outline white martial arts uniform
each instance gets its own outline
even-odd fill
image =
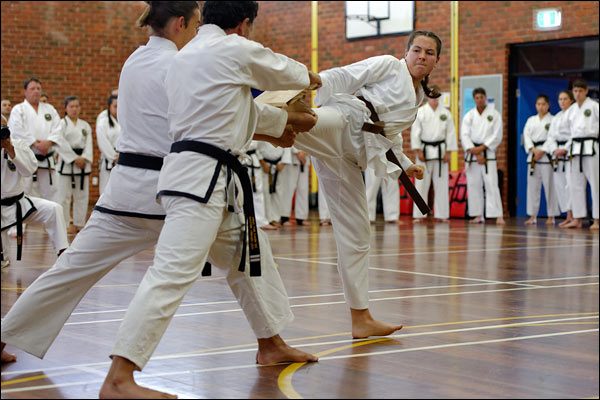
[[[331,218],[325,194],[324,189],[322,189],[322,184],[320,180],[318,182],[318,208],[319,218],[321,221],[330,220]],[[312,161],[312,162],[314,166],[314,161]],[[311,161],[313,158],[311,156]]]
[[[1,214],[2,253],[4,258],[8,259],[9,240],[7,235],[8,229],[17,224],[17,208],[21,208],[22,221],[29,223],[40,223],[44,226],[57,253],[68,246],[66,229],[60,204],[47,200],[24,195],[26,179],[34,173],[38,167],[36,158],[27,141],[19,139],[11,139],[15,152],[15,158],[11,158],[3,148],[0,153],[1,167],[1,197],[2,201]],[[6,324],[2,321],[2,327]]]
[[[599,104],[587,97],[580,107],[576,102],[568,109],[566,117],[571,130],[571,136],[568,145],[570,149],[571,161],[571,204],[574,218],[583,218],[587,216],[586,180],[590,184],[592,197],[592,215],[594,219],[599,219],[599,205],[600,201],[599,166]]]
[[[91,172],[91,164],[93,160],[93,148],[92,131],[90,125],[85,121],[78,118],[75,124],[67,115],[61,122],[64,137],[71,147],[65,150],[61,149],[58,150],[59,158],[57,165],[58,179],[58,189],[57,201],[63,208],[65,222],[68,226],[70,219],[71,200],[73,199],[73,224],[80,228],[85,225],[89,198],[89,176]],[[74,164],[74,160],[78,157],[82,157],[86,159],[86,164],[83,170]]]
[[[281,162],[285,164],[284,169],[278,174],[282,184],[281,190],[279,198],[280,202],[280,211],[281,217],[290,218],[292,211],[292,205],[294,193],[296,192],[295,206],[295,219],[305,220],[308,216],[308,168],[301,164],[297,156],[298,150],[293,147],[284,149]]]
[[[527,214],[532,217],[537,217],[540,208],[541,190],[543,183],[547,207],[547,213],[548,217],[554,217],[559,215],[559,211],[558,202],[555,193],[554,183],[552,178],[553,172],[552,158],[551,153],[547,153],[539,161],[533,162],[533,153],[530,151],[534,148],[544,149],[544,145],[546,141],[553,117],[549,112],[542,119],[537,115],[529,117],[524,127],[523,134],[523,142],[525,151],[528,155],[527,161],[528,165],[527,186]]]
[[[319,118],[313,129],[296,137],[295,147],[313,155],[313,163],[329,206],[338,252],[338,269],[342,279],[346,301],[351,308],[359,310],[368,308],[368,278],[370,239],[370,227],[365,186],[361,171],[368,166],[373,168],[376,176],[384,177],[389,174],[396,180],[400,173],[400,168],[387,160],[384,153],[391,148],[405,170],[413,164],[402,151],[402,131],[410,127],[416,117],[418,108],[424,99],[423,89],[419,86],[416,92],[405,60],[399,60],[392,56],[377,56],[350,65],[321,72],[322,86],[318,91],[315,102],[322,107],[314,110]],[[381,121],[385,121],[385,136],[362,131],[363,122],[369,121],[369,111],[363,102],[356,97],[360,95],[372,103]]]
[[[386,222],[390,222],[398,220],[400,215],[400,201],[398,180],[390,176],[382,177],[377,177],[371,168],[367,168],[365,171],[365,181],[369,218],[373,223],[376,219],[377,196],[380,186],[382,190],[382,198],[384,214],[384,218]]]
[[[469,215],[473,217],[484,216],[488,218],[498,218],[503,216],[501,196],[498,184],[496,150],[502,140],[502,123],[501,116],[492,105],[487,105],[481,114],[474,108],[467,112],[463,120],[461,128],[461,143],[465,153]],[[486,164],[482,165],[478,164],[475,156],[465,152],[479,144],[485,144],[487,148],[483,154],[486,158]],[[483,204],[484,195],[483,188],[485,188],[485,204]]]
[[[111,118],[114,126],[110,126],[108,116],[105,118],[99,118],[98,123],[96,127],[96,131],[98,146],[101,153],[99,164],[100,177],[99,178],[99,193],[102,194],[110,177],[111,172],[115,165],[118,154],[116,148],[117,142],[121,134],[121,127],[116,118]],[[120,115],[120,114],[117,110],[117,114]]]
[[[284,288],[272,258],[268,241],[260,229],[257,236],[261,245],[262,277],[250,277],[247,270],[242,273],[235,269],[243,237],[244,216],[228,211],[228,205],[238,206],[233,183],[238,181],[237,175],[228,180],[229,169],[214,158],[195,151],[173,152],[165,157],[158,184],[158,196],[168,215],[157,246],[153,265],[149,268],[130,305],[119,331],[113,354],[130,360],[142,369],[146,364],[185,294],[199,275],[212,247],[216,256],[228,260],[232,289],[240,301],[255,335],[259,338],[273,337],[293,318]],[[235,34],[228,35],[216,25],[206,24],[199,28],[198,35],[174,57],[165,81],[169,106],[169,134],[175,142],[173,149],[187,141],[197,145],[211,145],[223,154],[229,149],[235,155],[248,146],[255,131],[269,134],[257,128],[258,108],[252,100],[251,87],[261,90],[302,89],[309,86],[308,72],[305,66]],[[287,113],[274,108],[280,118],[270,126],[281,135],[287,122]],[[255,291],[256,298],[247,297],[244,291]]]
[[[548,136],[542,148],[546,153],[551,154],[554,166],[553,179],[554,192],[559,206],[560,212],[566,212],[571,210],[570,167],[567,144],[570,138],[570,127],[566,115],[566,111],[561,111],[553,117],[548,134]],[[568,154],[563,157],[556,157],[553,152],[558,149],[566,149]]]
[[[38,161],[38,168],[34,175],[26,179],[25,193],[52,201],[56,200],[57,189],[54,154],[55,148],[68,146],[61,133],[60,118],[56,110],[51,104],[39,102],[37,113],[29,101],[25,100],[14,106],[11,112],[8,124],[14,139],[23,139],[30,147],[37,140],[49,140],[55,143],[50,149],[47,155],[37,155],[37,149],[33,149]]]
[[[411,129],[411,148],[415,150],[419,149],[423,151],[426,162],[421,161],[417,157],[416,163],[425,167],[424,179],[415,181],[415,186],[423,198],[427,199],[431,181],[433,180],[434,194],[434,217],[438,219],[449,219],[449,212],[448,163],[443,161],[446,151],[458,151],[456,134],[453,120],[451,114],[445,107],[438,105],[435,110],[427,103],[419,109],[416,120]],[[419,218],[425,217],[417,207],[413,207],[413,218]]]
[[[277,165],[282,162],[282,158],[284,153],[284,149],[280,147],[276,147],[268,142],[259,142],[258,148],[262,156],[262,160],[269,165],[269,173],[263,173],[263,189],[265,216],[269,222],[279,222],[281,218],[281,200],[283,192],[283,181],[281,178],[281,174],[286,167],[284,167],[282,171],[278,171]]]

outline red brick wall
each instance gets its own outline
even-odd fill
[[[117,88],[121,67],[128,56],[141,44],[147,41],[145,30],[135,27],[135,21],[144,8],[143,2],[133,1],[108,2],[104,1],[77,2],[71,1],[59,2],[1,1],[1,92],[2,98],[8,98],[15,104],[23,101],[22,80],[34,75],[42,81],[42,88],[50,98],[49,102],[63,115],[63,99],[70,94],[79,96],[82,106],[82,118],[92,125],[95,140],[95,119],[99,112],[106,108],[106,100],[112,89]],[[90,205],[94,204],[98,196],[98,186],[90,186]],[[98,176],[97,165],[95,161],[93,175]],[[95,160],[100,158],[96,147]]]
[[[488,1],[482,2],[460,1],[459,6],[459,76],[501,74],[504,78],[503,112],[504,124],[504,140],[498,152],[499,168],[507,172],[508,68],[508,44],[559,39],[599,34],[599,3],[594,1]],[[350,41],[345,40],[345,3],[341,1],[319,1],[319,70],[354,62],[374,55],[389,54],[402,57],[405,51],[407,36],[398,36]],[[310,2],[294,2],[264,1],[260,3],[259,17],[255,31],[255,38],[274,50],[293,57],[310,66]],[[439,35],[443,43],[442,55],[438,66],[431,76],[431,82],[439,85],[443,91],[450,91],[450,2],[416,1],[416,29],[434,31]],[[563,15],[563,26],[559,31],[541,32],[532,29],[533,10],[548,7],[561,7]],[[506,199],[508,182],[505,178],[503,194],[505,200],[504,209],[508,210]],[[405,144],[409,136],[405,134]]]
[[[143,2],[112,2],[100,1],[78,2],[31,2],[1,1],[1,42],[2,52],[1,77],[2,97],[8,97],[14,104],[22,101],[22,81],[32,74],[42,79],[44,91],[49,94],[51,103],[62,113],[61,99],[73,93],[81,98],[83,107],[82,118],[94,125],[96,115],[105,107],[105,101],[111,89],[117,86],[120,68],[125,60],[136,47],[146,41],[145,32],[133,26],[143,7]],[[507,121],[508,100],[508,44],[592,35],[599,35],[598,2],[510,1],[478,2],[460,1],[459,75],[504,74],[504,120]],[[344,1],[319,1],[319,69],[323,69],[346,64],[372,56],[389,53],[401,58],[404,54],[407,36],[396,36],[348,42],[345,38]],[[307,1],[262,1],[255,29],[255,39],[277,51],[310,65],[311,38],[311,3]],[[430,79],[445,91],[450,90],[450,2],[416,1],[416,29],[432,30],[439,34],[444,44],[441,60]],[[561,30],[550,32],[536,32],[531,27],[533,10],[546,7],[562,7],[564,24]],[[499,168],[506,170],[506,139],[507,131],[505,127],[505,139],[499,151]],[[91,187],[91,204],[97,199],[97,187]],[[505,196],[508,183],[505,179]]]

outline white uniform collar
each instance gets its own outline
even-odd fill
[[[147,46],[152,48],[156,48],[173,49],[177,50],[177,45],[176,47],[175,43],[168,39],[159,36],[153,35],[151,35],[146,45]]]
[[[223,36],[227,36],[227,34],[222,28],[217,25],[213,24],[205,24],[200,27],[198,34],[209,35],[215,34],[216,35]]]

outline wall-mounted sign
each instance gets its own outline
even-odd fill
[[[560,8],[549,8],[543,9],[534,10],[533,21],[533,25],[535,30],[540,30],[544,31],[549,30],[556,30],[561,28],[562,24],[562,14]]]

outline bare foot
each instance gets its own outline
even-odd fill
[[[278,230],[279,228],[270,224],[268,224],[263,226],[262,225],[261,229],[266,230]]]
[[[17,359],[15,355],[2,350],[1,355],[1,364],[4,365],[4,364],[16,362]]]
[[[133,381],[122,382],[114,381],[109,382],[105,381],[102,386],[99,395],[99,399],[176,399],[178,396],[146,388],[138,385]]]
[[[546,225],[554,225],[555,223],[555,218],[553,217],[548,217],[546,221]]]
[[[484,223],[484,220],[482,216],[478,216],[480,217],[476,217],[470,220],[469,223],[474,224],[479,224]]]
[[[360,339],[372,336],[387,336],[403,328],[402,325],[394,325],[375,320],[372,317],[368,309],[360,310],[351,309],[352,321],[352,337],[355,339]]]
[[[498,217],[496,220],[496,225],[505,225],[506,223],[503,217]]]
[[[118,356],[114,356],[110,369],[98,395],[100,399],[174,399],[178,396],[150,389],[137,385],[133,377],[133,372],[138,369],[134,363],[125,358]]]
[[[568,229],[580,228],[582,227],[582,223],[580,219],[574,219],[567,224],[561,226],[561,228]]]
[[[447,223],[449,222],[449,219],[436,218],[435,220],[436,222]]]
[[[558,225],[561,228],[570,223],[573,219],[570,219],[568,218],[566,219]]]
[[[537,224],[537,219],[535,217],[531,217],[527,220],[526,220],[524,224],[527,225],[533,225]]]
[[[413,218],[413,223],[419,223],[423,222],[423,218]]]
[[[283,339],[278,335],[265,339],[258,339],[258,351],[256,357],[257,364],[264,365],[286,362],[317,362],[319,358],[314,355],[298,350],[287,345]]]
[[[320,221],[320,226],[327,226],[331,225],[331,221],[328,219],[324,219]]]
[[[598,219],[595,219],[593,223],[590,227],[590,230],[597,230],[595,231],[599,230],[600,226],[599,221]]]

